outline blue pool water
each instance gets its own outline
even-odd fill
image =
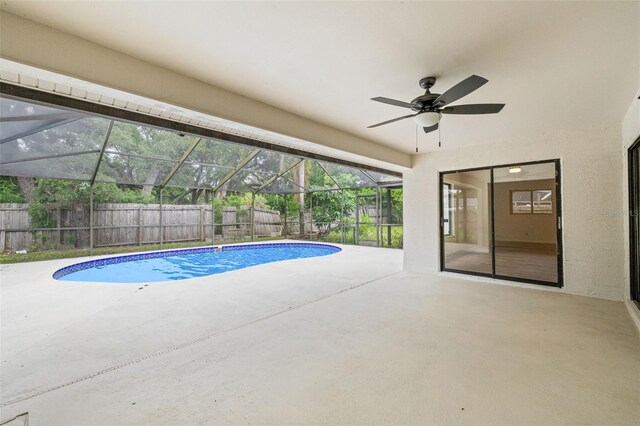
[[[280,243],[276,244],[257,244],[226,246],[217,249],[213,247],[145,253],[136,255],[114,257],[75,264],[56,271],[52,277],[64,281],[100,282],[121,283],[135,283],[177,280],[206,276],[272,262],[329,255],[340,251],[340,248],[325,244],[297,243]]]

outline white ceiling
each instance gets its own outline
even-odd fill
[[[489,116],[445,116],[441,122],[443,147],[450,148],[507,140],[517,141],[519,136],[604,126],[618,126],[640,83],[640,2],[544,2],[534,3],[512,2],[407,2],[152,2],[2,2],[3,9],[139,58],[363,137],[408,152],[415,152],[415,125],[409,120],[374,129],[365,129],[370,124],[407,114],[407,110],[370,101],[371,96],[385,96],[407,101],[422,93],[416,82],[428,74],[439,77],[433,92],[440,93],[474,73],[489,79],[489,83],[456,104],[505,102],[507,106],[500,114]],[[437,133],[418,135],[422,151],[437,149]]]

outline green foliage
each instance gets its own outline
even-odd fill
[[[392,231],[391,245],[387,239],[387,227],[382,227],[382,235],[381,246],[395,248],[403,248],[403,227],[399,226],[391,227]],[[375,231],[375,226],[367,225],[361,226],[359,238],[362,240],[376,240]],[[342,232],[339,228],[333,230],[324,236],[320,236],[321,240],[326,242],[341,243],[342,241]],[[351,226],[345,226],[345,244],[354,244],[355,227]]]
[[[252,198],[251,193],[246,192],[246,193],[235,194],[229,195],[223,198],[222,207],[231,206],[235,207],[248,206],[252,204]],[[267,207],[268,205],[265,195],[261,194],[257,194],[255,197],[255,207]]]
[[[0,177],[0,203],[23,203],[24,199],[20,192],[15,178],[11,177]]]
[[[271,194],[267,194],[264,196],[266,205],[269,209],[277,211],[282,215],[286,212],[289,217],[293,216],[296,217],[299,215],[299,205],[290,194],[286,196]],[[285,202],[286,204],[286,210],[285,207]]]
[[[80,201],[88,205],[90,197],[90,186],[88,182],[80,181],[48,179],[37,179],[34,191],[34,202],[45,203],[51,203],[55,202],[64,203]],[[145,196],[140,192],[139,188],[134,188],[123,186],[119,186],[112,183],[96,183],[93,188],[94,200],[95,203],[142,203],[146,204],[156,202],[155,198],[151,196]]]
[[[33,201],[29,205],[30,225],[32,229],[56,227],[56,220],[52,217],[49,204],[56,203],[63,205],[78,202],[88,205],[90,197],[90,186],[88,182],[67,180],[47,179],[38,179],[35,184]],[[94,203],[152,203],[156,201],[153,196],[144,196],[138,188],[123,187],[110,183],[96,183],[93,188],[94,198]]]
[[[42,203],[37,201],[32,201],[29,205],[28,209],[30,218],[30,229],[45,228],[52,228],[56,226],[56,221],[51,215],[49,210],[46,205]],[[37,244],[37,238],[35,243],[33,244]]]
[[[312,205],[313,215],[313,219],[321,233],[327,233],[338,226],[338,223],[342,214],[346,217],[352,213],[355,209],[355,194],[351,191],[344,191],[344,205],[343,203],[343,195],[342,191],[321,191],[310,194],[309,201]],[[341,213],[343,206],[344,206],[344,213]]]
[[[391,189],[391,202],[392,210],[391,219],[391,223],[402,223],[403,217],[403,189]],[[385,202],[386,200],[386,194],[385,196]]]

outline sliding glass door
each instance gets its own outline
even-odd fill
[[[494,168],[494,180],[495,276],[558,283],[557,245],[557,229],[556,212],[557,208],[555,163],[542,163],[513,167]]]
[[[492,257],[490,245],[490,200],[491,178],[489,169],[448,174],[442,184],[443,192],[443,218],[442,222],[443,230],[443,256],[445,269],[489,275],[492,273]]]
[[[640,307],[640,203],[640,138],[629,150],[628,154],[629,160],[629,210],[630,238],[630,267],[631,297]]]
[[[441,173],[441,270],[558,286],[562,286],[560,211],[559,161],[550,161],[501,166]]]

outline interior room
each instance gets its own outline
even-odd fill
[[[640,1],[411,2],[7,1],[0,6],[0,425],[299,424],[640,424]]]

